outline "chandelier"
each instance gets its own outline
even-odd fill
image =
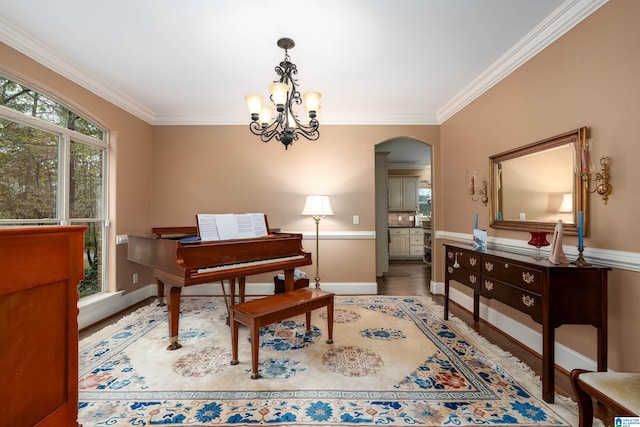
[[[301,96],[297,86],[297,80],[293,76],[297,74],[297,66],[290,61],[288,50],[293,48],[295,44],[291,38],[280,38],[276,44],[285,51],[284,60],[274,68],[279,78],[270,85],[270,99],[276,109],[275,118],[273,116],[273,107],[262,104],[263,97],[259,95],[249,95],[245,96],[252,121],[249,126],[252,133],[259,136],[263,142],[267,142],[274,138],[284,144],[285,149],[301,136],[309,140],[315,140],[319,138],[317,114],[320,96],[320,92],[308,92]],[[309,119],[308,124],[304,124],[294,110],[294,105],[302,105],[303,101]]]

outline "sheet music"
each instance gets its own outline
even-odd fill
[[[268,235],[268,232],[266,224],[265,217],[263,213],[251,213],[246,215],[251,215],[252,224],[256,237],[260,237]]]
[[[205,241],[220,240],[220,236],[218,230],[215,215],[209,214],[196,214],[198,229],[201,241]]]
[[[265,218],[263,213],[249,213],[245,214],[198,214],[196,215],[200,237],[202,241],[238,239],[261,237],[268,235]]]

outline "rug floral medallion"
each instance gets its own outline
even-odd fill
[[[79,422],[84,426],[132,426],[163,425],[192,426],[225,425],[274,425],[311,426],[315,425],[464,426],[487,424],[522,426],[568,426],[567,416],[539,398],[539,383],[531,381],[534,375],[504,355],[489,348],[488,344],[461,323],[442,320],[442,309],[426,297],[335,296],[333,344],[326,344],[326,312],[325,308],[313,311],[311,332],[306,332],[304,315],[261,328],[258,379],[251,379],[250,341],[247,328],[240,326],[239,365],[231,365],[231,341],[224,301],[218,297],[184,297],[181,303],[179,350],[168,351],[167,309],[153,303],[80,342],[79,375]]]

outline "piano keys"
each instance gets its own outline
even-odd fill
[[[170,227],[168,228],[154,228],[149,235],[128,235],[128,260],[152,268],[152,272],[157,281],[158,295],[161,301],[167,290],[170,344],[167,350],[174,350],[181,347],[178,341],[181,287],[227,280],[231,281],[231,302],[235,301],[235,280],[239,280],[240,299],[244,300],[244,277],[252,275],[283,270],[285,275],[285,290],[294,290],[294,268],[312,264],[311,254],[302,250],[302,234],[288,233],[270,233],[266,236],[256,238],[198,242],[181,242],[181,237],[197,234],[196,227]]]

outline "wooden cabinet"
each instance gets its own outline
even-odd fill
[[[388,209],[391,211],[412,211],[417,212],[418,206],[419,178],[417,177],[388,177]]]
[[[555,265],[546,260],[535,260],[529,257],[496,250],[476,251],[467,246],[445,244],[445,300],[444,317],[448,319],[450,281],[453,280],[472,289],[474,293],[474,303],[473,314],[474,321],[479,321],[479,296],[495,299],[530,316],[536,322],[542,325],[542,365],[543,399],[548,402],[554,402],[554,356],[555,328],[565,324],[576,324],[591,325],[597,328],[597,339],[598,371],[607,371],[607,275],[610,268],[597,266],[585,267],[577,267],[571,264]]]
[[[405,259],[410,258],[421,258],[423,255],[423,233],[421,228],[389,228],[389,257]]]
[[[84,227],[41,227],[0,230],[0,343],[0,385],[0,400],[3,409],[0,413],[0,425],[13,426],[65,427],[77,425],[78,399],[78,330],[77,317],[78,285],[84,274]]]

